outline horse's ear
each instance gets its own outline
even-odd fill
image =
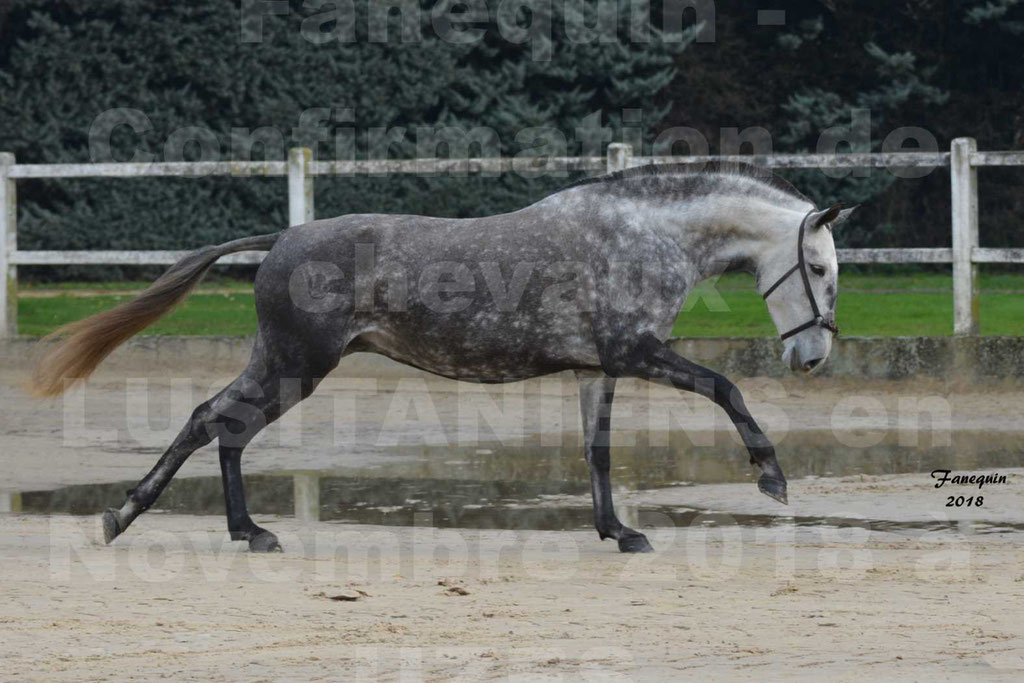
[[[831,230],[847,221],[859,208],[859,204],[850,208],[841,210],[835,220],[830,224],[827,227]]]
[[[858,207],[853,207],[849,209],[844,209],[842,203],[838,203],[830,208],[810,214],[807,224],[810,229],[816,229],[824,227],[831,229],[845,221]]]

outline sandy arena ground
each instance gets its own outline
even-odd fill
[[[789,515],[851,517],[903,521],[966,520],[945,530],[888,532],[852,525],[800,527],[781,517],[775,525],[665,528],[646,530],[658,553],[626,557],[591,532],[512,532],[359,526],[261,516],[256,520],[279,535],[287,553],[261,557],[226,539],[221,518],[149,513],[109,548],[99,543],[98,517],[0,515],[0,678],[7,680],[201,679],[206,680],[477,680],[566,681],[807,679],[1023,680],[1024,670],[1024,532],[978,533],[971,518],[1011,526],[1024,524],[1024,470],[1008,470],[1009,484],[985,489],[987,510],[944,514],[938,493],[919,475],[792,480]],[[16,386],[20,368],[0,369],[0,492],[136,479],[149,468],[184,417],[220,381],[210,374],[174,383],[174,367],[132,374],[148,383],[128,385],[115,367],[92,382],[79,403],[31,404]],[[363,389],[353,421],[369,427],[389,413],[398,393],[435,408],[434,426],[402,421],[337,446],[336,419],[355,383],[342,372],[335,385],[310,401],[292,427],[275,428],[246,454],[246,472],[328,467],[340,457],[371,460],[412,433],[434,443],[461,443],[459,393],[452,383],[395,374]],[[987,391],[916,384],[796,383],[752,380],[746,383],[752,411],[790,430],[898,428],[900,399],[937,397],[951,405],[951,429],[1021,430],[1024,394],[1011,388]],[[688,397],[626,386],[617,405],[616,432],[708,427],[707,413]],[[623,506],[677,503],[734,514],[780,514],[779,508],[744,483],[618,494]],[[547,414],[494,424],[483,440],[578,430],[572,382],[523,384],[527,407],[549,400]],[[190,460],[179,477],[217,474],[215,451],[207,449]],[[874,418],[836,409],[855,395]],[[143,427],[132,423],[135,407],[147,400]],[[711,427],[723,436],[732,429],[719,418]]]
[[[152,514],[142,530],[108,548],[90,540],[96,519],[0,517],[3,580],[0,604],[0,672],[8,680],[202,679],[207,680],[758,680],[783,678],[806,680],[1020,680],[1024,674],[1024,553],[1017,539],[952,534],[914,539],[878,531],[862,535],[816,529],[655,530],[650,535],[659,553],[625,557],[587,532],[441,532],[428,529],[357,527],[263,519],[286,544],[286,555],[256,556],[225,540],[219,519]]]

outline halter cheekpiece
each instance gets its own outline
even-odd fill
[[[800,225],[798,238],[797,263],[777,280],[762,296],[765,300],[785,281],[796,272],[800,273],[806,294],[811,306],[813,317],[810,321],[796,327],[781,335],[781,339],[785,340],[801,332],[813,327],[821,327],[828,330],[835,336],[840,335],[840,329],[836,326],[834,318],[825,319],[821,314],[811,287],[804,255],[804,241],[806,225],[809,218],[814,213],[813,209],[805,217]]]

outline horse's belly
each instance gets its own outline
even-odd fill
[[[511,382],[570,369],[597,367],[600,363],[595,344],[585,331],[569,321],[563,324],[543,326],[517,326],[513,323],[479,329],[465,322],[451,321],[423,329],[416,325],[404,325],[397,321],[395,325],[380,325],[361,334],[353,341],[352,350],[376,352],[400,362],[449,378],[487,383]]]

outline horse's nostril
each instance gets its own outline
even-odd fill
[[[804,363],[804,370],[809,372],[817,367],[821,363],[823,359],[819,358],[811,360]]]

